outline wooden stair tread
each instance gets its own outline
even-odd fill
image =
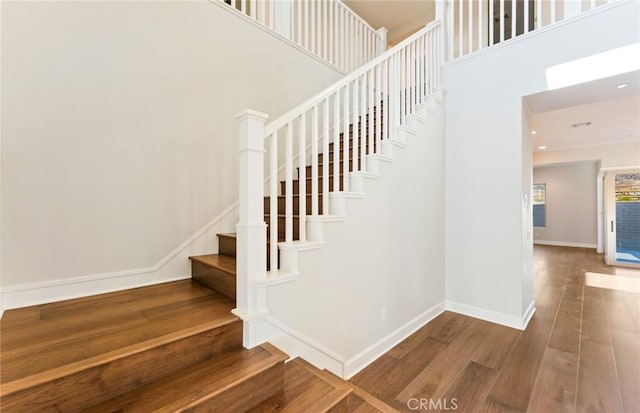
[[[379,412],[390,413],[399,413],[396,409],[388,405],[384,402],[350,382],[345,381],[326,370],[320,370],[304,360],[300,360],[312,373],[317,375],[333,385],[339,387],[350,389],[353,395],[360,399],[361,403],[361,407],[357,411]]]
[[[197,261],[201,263],[220,270],[229,274],[236,275],[236,258],[225,255],[215,254],[207,254],[209,255],[193,256],[188,258],[193,261]]]
[[[334,386],[333,384],[314,374],[301,359],[296,358],[285,364],[284,390],[282,394],[275,396],[246,413],[285,412],[289,413],[310,412],[319,413],[331,411],[342,403],[346,403],[351,390],[347,388]]]
[[[107,401],[84,411],[89,412],[141,412],[162,411],[173,412],[195,407],[199,403],[220,395],[231,388],[240,385],[249,377],[253,377],[287,359],[287,355],[268,343],[249,350],[243,348],[225,353],[209,360]],[[220,405],[219,411],[224,411],[224,407]]]
[[[194,298],[183,298],[176,302],[169,296],[163,296],[167,303],[150,300],[146,307],[136,302],[132,303],[128,313],[120,312],[115,303],[112,313],[86,310],[87,299],[69,300],[57,305],[71,308],[75,304],[84,311],[71,316],[37,320],[28,325],[3,329],[1,337],[2,351],[0,355],[2,366],[1,375],[2,389],[0,394],[4,395],[23,388],[31,383],[44,381],[73,372],[99,365],[159,343],[179,339],[202,330],[215,328],[240,320],[230,312],[234,307],[234,302],[189,280],[167,283],[177,287],[177,296],[184,285],[188,285],[191,290],[207,294]],[[108,294],[94,297],[97,304],[103,301]],[[124,294],[112,293],[116,301],[121,300]],[[149,291],[156,292],[160,290],[149,286]]]
[[[219,237],[225,237],[232,238],[236,238],[236,233],[220,233],[216,235]]]

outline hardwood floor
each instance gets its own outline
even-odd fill
[[[534,293],[537,311],[524,332],[449,312],[445,312],[380,358],[353,378],[350,382],[400,411],[525,412],[640,412],[640,296],[637,289],[640,278],[640,270],[606,266],[601,257],[592,250],[560,247],[535,246]]]

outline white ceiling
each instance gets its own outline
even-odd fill
[[[395,39],[401,37],[407,33],[412,32],[435,19],[435,0],[344,0],[345,4],[376,29],[384,26],[388,31],[388,39],[391,43]]]
[[[640,70],[620,75],[525,97],[525,101],[533,113],[529,120],[531,128],[537,133],[532,136],[534,151],[539,151],[538,146],[546,146],[545,151],[597,145],[634,140],[640,140]],[[621,90],[616,87],[623,83],[629,85]],[[584,124],[574,128],[574,124]],[[590,121],[590,125],[583,125]]]

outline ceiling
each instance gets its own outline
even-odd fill
[[[429,22],[435,19],[435,0],[343,0],[345,4],[376,29],[384,27],[388,30],[387,39],[392,43],[397,39],[425,25]]]
[[[537,132],[532,137],[534,151],[564,149],[597,145],[634,140],[640,140],[640,70],[564,88],[548,91],[525,97],[525,101],[533,113],[529,120],[532,131]],[[625,83],[627,87],[620,89],[616,87]],[[546,149],[537,149],[541,146],[546,146]]]

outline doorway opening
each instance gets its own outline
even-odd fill
[[[615,255],[616,261],[625,263],[640,264],[640,171],[636,172],[630,172],[616,173],[614,178],[615,188]]]

